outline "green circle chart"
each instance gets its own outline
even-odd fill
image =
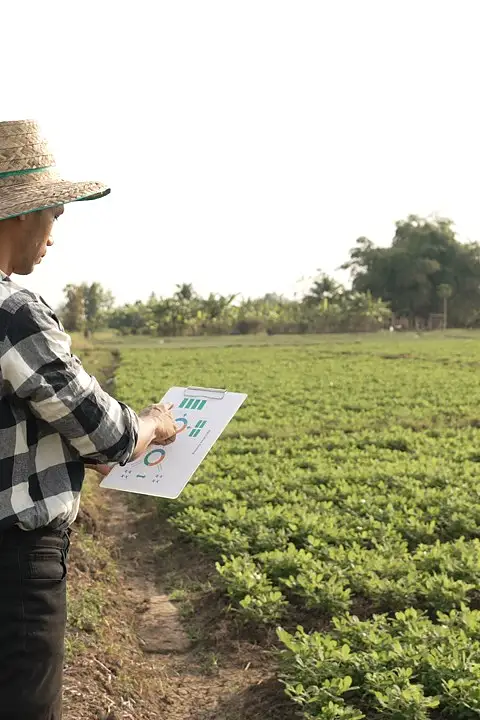
[[[144,459],[144,463],[147,467],[151,467],[155,466],[159,464],[164,460],[166,455],[165,451],[161,448],[156,448],[147,453]]]

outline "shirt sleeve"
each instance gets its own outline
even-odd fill
[[[3,394],[12,395],[28,404],[34,414],[54,428],[78,453],[83,460],[89,462],[113,462],[126,463],[131,459],[138,439],[138,417],[129,407],[117,401],[102,389],[96,379],[87,373],[78,358],[71,354],[71,339],[64,331],[52,310],[38,300],[21,305],[12,316],[0,349],[0,365]]]

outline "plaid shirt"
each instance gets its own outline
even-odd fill
[[[71,342],[54,313],[39,296],[16,285],[0,271],[0,531],[17,524],[26,531],[48,525],[56,529],[68,528],[77,515],[84,476],[84,464],[114,462],[125,463],[131,458],[138,438],[138,418],[130,408],[109,396],[83,368],[78,358],[71,354]]]

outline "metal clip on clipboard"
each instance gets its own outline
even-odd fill
[[[226,396],[227,390],[223,389],[211,388],[195,387],[191,386],[184,389],[184,398],[198,398],[214,400],[221,400]]]

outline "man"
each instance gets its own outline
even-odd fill
[[[69,202],[99,198],[110,192],[106,186],[96,182],[71,183],[62,179],[54,169],[54,160],[35,122],[29,121],[0,122],[0,720],[58,720],[61,716],[61,689],[66,606],[66,565],[69,542],[69,529],[77,514],[85,466],[127,462],[139,456],[152,443],[167,444],[175,439],[176,428],[168,406],[155,405],[137,416],[129,407],[111,398],[85,370],[70,350],[70,341],[54,313],[39,296],[19,287],[10,278],[10,274],[27,275],[41,262],[52,242],[50,236],[53,225]]]

